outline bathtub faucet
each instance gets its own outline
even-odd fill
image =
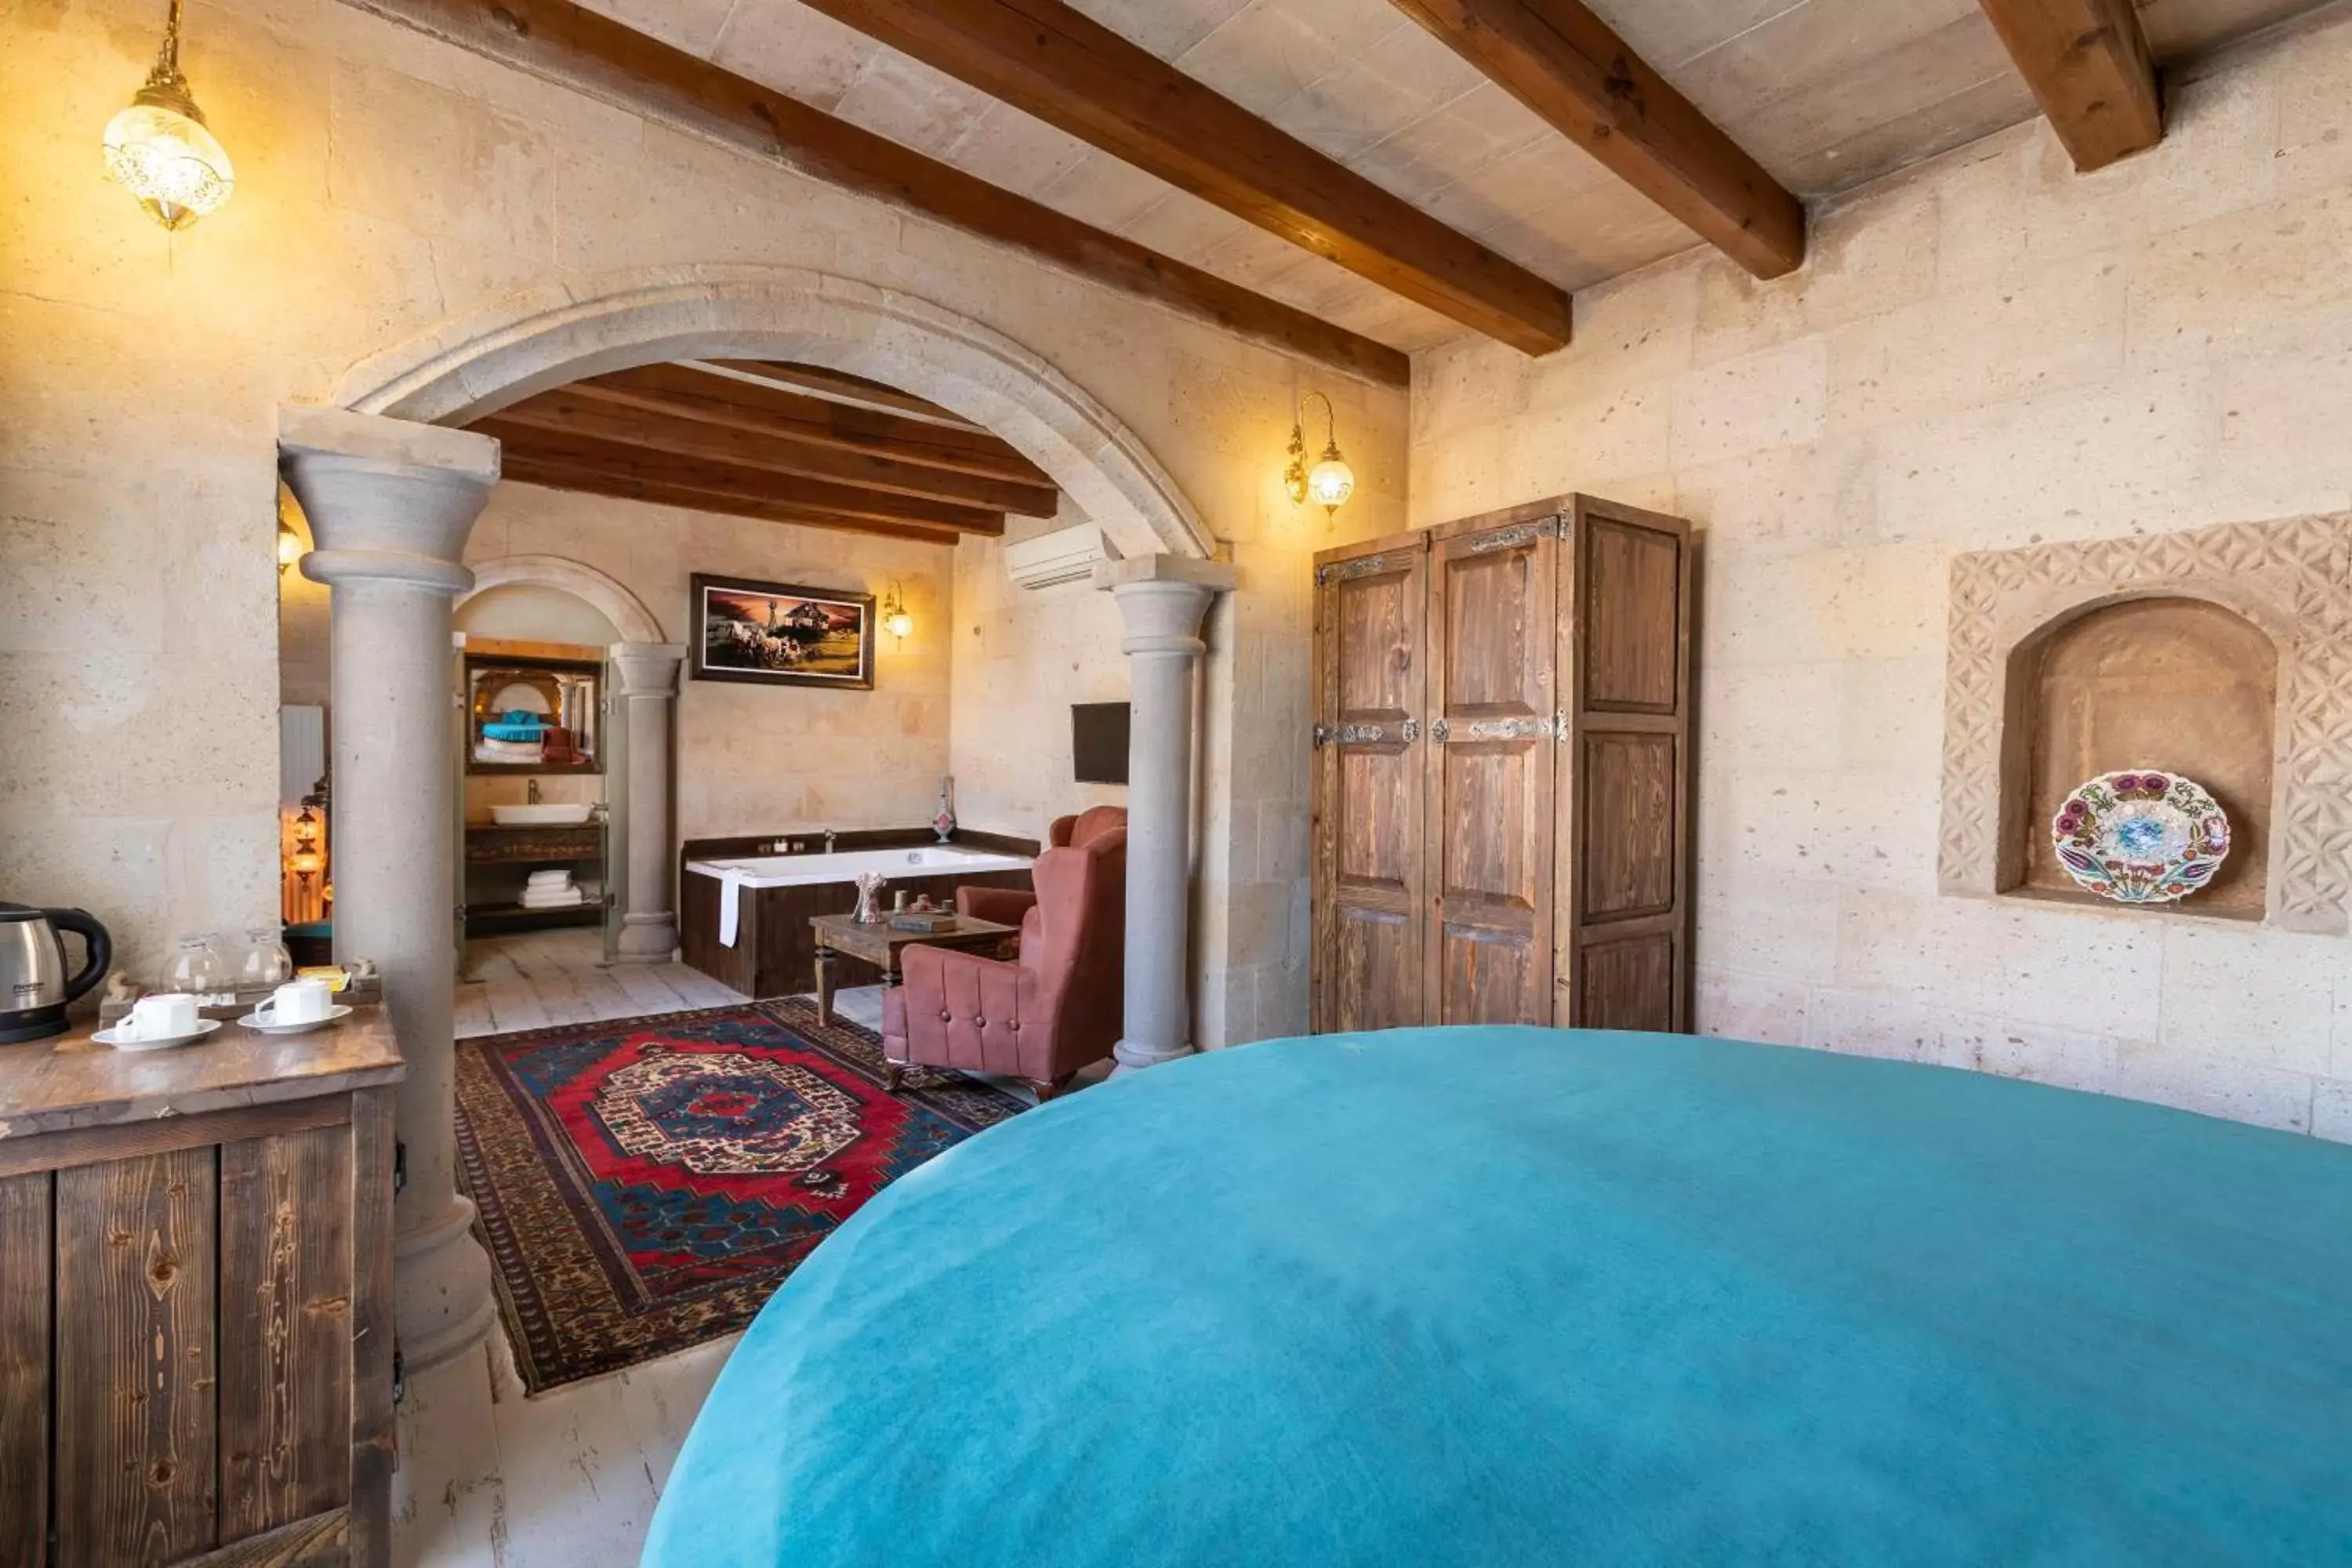
[[[825,854],[830,855],[835,852],[836,833],[833,830],[826,830],[823,836]]]

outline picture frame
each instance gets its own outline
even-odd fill
[[[871,690],[875,688],[875,596],[852,591],[698,574],[691,575],[691,678],[766,685]]]

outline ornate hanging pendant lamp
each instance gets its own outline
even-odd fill
[[[178,66],[182,0],[171,0],[167,27],[156,62],[131,105],[114,115],[104,131],[103,146],[108,172],[163,226],[175,231],[218,209],[230,196],[234,184],[234,169],[225,149],[209,130]]]

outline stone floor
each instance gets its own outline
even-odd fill
[[[397,1413],[401,1458],[394,1489],[394,1563],[397,1568],[620,1568],[635,1563],[656,1500],[684,1436],[734,1342],[734,1336],[526,1401],[501,1334],[486,1351],[413,1378]],[[735,1003],[741,994],[679,963],[602,966],[600,933],[575,929],[472,942],[457,998],[459,1037]],[[879,1025],[880,987],[846,989],[835,999],[840,1016],[872,1028]]]
[[[413,1379],[397,1411],[401,1462],[394,1490],[395,1568],[624,1568],[635,1563],[659,1486],[733,1342],[732,1337],[527,1401],[500,1335],[487,1350]],[[602,937],[593,931],[557,931],[469,942],[466,975],[457,991],[459,1037],[734,1003],[740,994],[679,963],[600,966]]]

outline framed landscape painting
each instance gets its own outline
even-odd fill
[[[695,574],[690,580],[695,625],[691,668],[694,679],[870,690],[874,688],[875,600],[871,595]]]

